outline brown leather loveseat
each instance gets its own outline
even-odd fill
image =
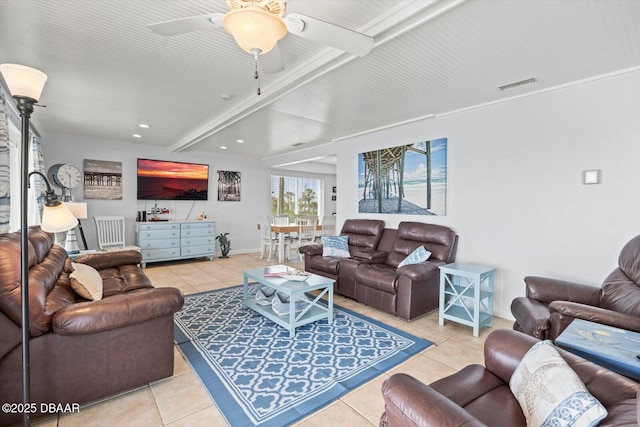
[[[512,302],[511,310],[516,320],[513,328],[538,338],[555,340],[570,323],[576,318],[595,322],[633,331],[640,332],[640,235],[629,241],[621,250],[618,260],[618,267],[605,279],[600,288],[550,278],[531,276],[525,277],[526,297],[516,297]]]
[[[471,365],[454,374],[427,385],[406,374],[394,374],[383,383],[382,390],[386,410],[380,421],[380,427],[435,426],[504,426],[515,427],[527,425],[523,412],[509,385],[511,377],[523,356],[539,340],[521,333],[506,329],[498,329],[487,337],[484,348],[485,366],[477,364]],[[599,426],[638,426],[637,407],[638,403],[637,394],[638,386],[636,382],[565,351],[557,348],[561,356],[577,374],[588,390],[607,410],[608,416],[600,422]]]
[[[103,283],[103,298],[90,301],[79,296],[72,288],[69,275],[73,271],[71,261],[62,247],[54,244],[53,235],[32,226],[29,231],[29,313],[31,400],[39,409],[42,403],[68,404],[88,402],[135,388],[172,375],[173,371],[173,313],[181,308],[184,300],[181,291],[173,288],[154,288],[140,267],[141,255],[136,250],[78,256],[76,262],[90,265],[98,271]],[[22,403],[20,233],[0,234],[0,403]],[[3,412],[0,416],[0,426],[19,421],[22,415]]]
[[[382,220],[348,219],[345,223],[340,235],[349,235],[350,258],[338,258],[322,256],[323,250],[322,245],[310,245],[304,246],[298,250],[305,255],[305,271],[336,279],[336,293],[350,298],[408,320],[413,319],[438,308],[439,276],[439,266],[455,261],[457,237],[454,231],[447,227],[417,222],[401,222],[397,229],[385,228]],[[400,263],[419,246],[423,247],[432,254],[427,261],[398,268]]]

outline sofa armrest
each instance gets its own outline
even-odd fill
[[[553,334],[553,340],[565,329],[572,320],[576,318],[607,325],[633,331],[640,332],[640,317],[593,306],[567,301],[554,301],[549,306],[549,310],[551,314]],[[561,323],[557,326],[555,323]]]
[[[386,419],[389,427],[404,426],[427,426],[431,425],[464,426],[485,426],[470,413],[427,385],[406,374],[394,374],[383,382],[382,390],[385,403]]]
[[[323,251],[323,246],[321,245],[314,244],[312,245],[306,245],[302,246],[298,249],[299,253],[304,254],[310,256],[318,255],[322,255]]]
[[[125,265],[138,265],[142,260],[142,253],[136,250],[128,250],[124,251],[120,251],[101,253],[84,254],[77,257],[75,262],[86,264],[98,270],[101,270],[109,268],[116,268]]]
[[[150,289],[142,289],[132,292],[119,294],[97,301],[83,302],[70,305],[56,312],[52,319],[53,332],[62,335],[78,335],[96,333],[114,329],[175,313],[181,308],[184,302],[184,298],[181,291],[175,288],[154,288]]]
[[[524,279],[526,287],[526,296],[548,304],[553,301],[561,300],[578,302],[590,305],[598,305],[600,297],[600,288],[566,281],[542,277],[532,276],[528,276]]]
[[[400,267],[396,270],[399,275],[404,275],[409,277],[414,281],[423,281],[428,279],[439,274],[439,270],[438,266],[445,264],[442,262],[437,263],[430,261],[420,263],[407,265]]]
[[[550,326],[550,313],[548,307],[538,300],[525,297],[516,297],[511,304],[511,311],[522,331],[527,334],[539,339],[547,339],[549,334]]]
[[[507,384],[518,365],[523,357],[533,345],[540,341],[532,336],[508,329],[497,329],[491,332],[485,341],[484,350],[485,368],[502,380]]]
[[[352,258],[354,258],[376,263],[379,262],[384,262],[388,254],[388,252],[367,248],[360,248],[358,249],[353,249],[350,254]]]

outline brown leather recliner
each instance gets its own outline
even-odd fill
[[[340,258],[323,256],[323,245],[310,245],[302,246],[298,251],[304,255],[305,271],[327,277],[336,280],[335,289],[336,293],[354,299],[356,298],[355,282],[353,272],[358,264],[367,261],[375,261],[376,256],[381,261],[387,255],[376,250],[384,229],[384,221],[363,219],[349,219],[344,222],[340,235],[348,237],[348,242],[351,258]]]
[[[621,251],[618,261],[619,266],[606,278],[600,288],[542,277],[529,276],[525,278],[526,296],[515,298],[511,305],[511,311],[515,318],[514,329],[541,339],[556,339],[574,318],[578,318],[625,329],[640,332],[640,235],[627,242]]]
[[[538,341],[534,338],[509,329],[498,329],[487,337],[484,348],[485,366],[476,364],[468,366],[456,373],[427,385],[406,374],[394,374],[385,381],[382,387],[385,409],[380,421],[380,427],[435,426],[505,426],[513,427],[526,426],[526,421],[519,404],[509,388],[509,380],[525,353]],[[598,426],[638,426],[637,392],[638,383],[558,348],[558,351],[585,384],[590,393],[601,402],[608,411],[608,415]]]
[[[180,290],[173,288],[154,288],[140,267],[141,255],[138,251],[128,251],[82,255],[75,262],[87,264],[98,270],[103,282],[103,300],[87,301],[75,293],[70,283],[71,263],[64,248],[54,244],[53,235],[32,226],[29,230],[29,314],[31,401],[40,409],[42,403],[68,404],[88,402],[129,390],[172,375],[173,371],[173,314],[182,307],[184,299]],[[20,233],[0,234],[0,403],[22,403],[22,374]],[[0,413],[0,426],[21,420],[22,414]]]
[[[382,310],[407,320],[411,320],[438,308],[439,302],[439,288],[440,266],[454,261],[457,237],[454,231],[445,226],[415,222],[401,222],[398,226],[396,237],[389,249],[379,244],[379,249],[388,252],[382,263],[359,264],[355,270],[356,292],[356,299],[365,304]],[[422,246],[432,254],[426,262],[398,267],[401,262],[419,246]]]

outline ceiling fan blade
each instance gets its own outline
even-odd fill
[[[374,38],[361,33],[304,15],[296,13],[289,13],[284,19],[289,32],[298,36],[302,37],[360,56],[365,56],[373,48]]]
[[[265,74],[275,74],[284,70],[284,65],[279,49],[277,42],[276,45],[268,52],[259,56],[262,69]]]
[[[176,35],[214,27],[220,24],[225,14],[221,13],[210,13],[201,15],[178,19],[151,24],[147,25],[146,27],[155,32],[161,35],[168,36]]]

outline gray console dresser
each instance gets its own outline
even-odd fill
[[[141,248],[142,258],[141,268],[145,268],[147,263],[201,257],[208,257],[213,260],[215,248],[215,222],[211,221],[150,221],[136,223],[136,245]]]

